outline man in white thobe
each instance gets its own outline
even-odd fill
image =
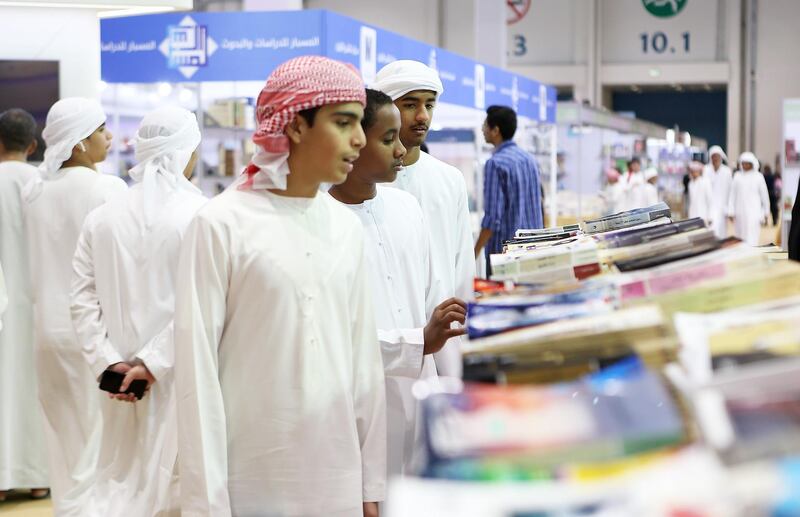
[[[734,176],[728,206],[728,214],[734,223],[735,236],[739,239],[752,246],[758,246],[760,241],[761,227],[766,224],[770,211],[769,198],[765,179],[759,168],[759,163],[754,154],[750,152],[741,153],[739,160],[741,171]]]
[[[727,157],[721,147],[717,146],[712,146],[709,150],[709,155],[710,163],[705,165],[702,175],[710,181],[713,196],[711,212],[712,228],[715,234],[718,239],[725,239],[728,235],[728,206],[733,178],[731,169],[722,162],[727,161]]]
[[[201,208],[189,227],[181,249],[176,299],[176,343],[175,372],[179,422],[179,462],[183,517],[269,516],[313,516],[348,517],[375,516],[385,493],[386,463],[386,426],[384,378],[363,251],[363,230],[357,217],[318,188],[322,182],[337,184],[344,181],[366,140],[360,125],[365,99],[363,83],[354,68],[320,56],[303,56],[284,63],[271,74],[257,101],[256,153],[239,182]]]
[[[658,203],[658,194],[656,186],[650,181],[657,178],[657,171],[653,168],[649,168],[643,173],[640,168],[640,163],[638,159],[634,159],[629,162],[629,169],[627,177],[624,181],[625,183],[625,210],[633,210],[648,207]]]
[[[48,484],[47,455],[41,410],[38,400],[33,350],[33,312],[29,270],[28,246],[23,218],[21,193],[25,185],[39,175],[37,169],[25,162],[36,149],[36,123],[32,116],[23,110],[13,109],[0,114],[0,261],[5,269],[9,294],[7,310],[3,319],[4,330],[0,333],[0,438],[0,502],[9,489],[30,489],[33,497],[46,496]]]
[[[689,164],[690,178],[690,182],[688,187],[689,195],[689,207],[688,214],[689,218],[702,218],[708,225],[713,227],[713,215],[712,211],[714,203],[711,181],[703,174],[703,164],[699,162],[694,161]]]
[[[138,164],[129,173],[137,183],[131,189],[91,212],[85,221],[73,261],[72,318],[85,357],[96,380],[108,369],[127,375],[119,391],[125,392],[130,380],[144,379],[152,386],[141,401],[123,393],[101,400],[103,427],[96,478],[82,515],[95,517],[154,516],[180,515],[177,479],[174,474],[177,456],[177,422],[172,371],[174,354],[173,331],[175,281],[181,239],[192,217],[207,200],[187,178],[194,167],[200,134],[195,115],[181,108],[167,107],[153,111],[142,120],[134,142]]]
[[[330,190],[330,194],[353,211],[360,219],[365,231],[365,252],[386,379],[388,447],[388,476],[413,474],[419,470],[424,460],[424,448],[422,428],[418,421],[419,405],[412,393],[412,386],[416,380],[436,377],[436,369],[431,355],[441,349],[450,338],[464,334],[464,328],[450,329],[451,322],[465,323],[466,303],[453,298],[443,300],[439,283],[433,274],[429,251],[429,237],[421,209],[413,196],[400,190],[377,185],[395,180],[406,151],[399,139],[401,124],[399,111],[388,96],[376,90],[367,90],[367,103],[362,123],[367,142],[346,181]]]
[[[615,168],[608,168],[605,172],[607,183],[601,195],[605,204],[605,214],[609,215],[618,213],[624,210],[625,196],[625,186],[622,182],[620,172]]]
[[[468,205],[466,186],[463,175],[459,170],[421,151],[420,147],[428,133],[436,103],[444,89],[437,71],[417,61],[399,60],[386,65],[378,73],[374,88],[388,94],[400,110],[402,123],[400,138],[407,151],[404,161],[404,167],[391,185],[412,194],[420,203],[431,237],[431,254],[435,275],[442,283],[443,295],[464,300],[472,299],[475,272],[474,240]],[[450,340],[445,347],[434,355],[438,374],[461,377],[462,367],[459,337]]]
[[[83,499],[93,480],[101,427],[98,407],[100,395],[75,334],[70,313],[70,288],[72,259],[83,222],[89,212],[117,193],[127,190],[125,183],[117,177],[99,174],[94,167],[105,159],[112,136],[105,128],[105,114],[97,101],[80,98],[68,98],[58,102],[49,110],[43,134],[47,147],[38,175],[23,191],[25,217],[29,243],[31,280],[34,297],[34,348],[39,397],[44,413],[54,511],[57,516],[82,515]]]

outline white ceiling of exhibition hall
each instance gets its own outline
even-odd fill
[[[97,11],[99,17],[110,17],[161,12],[189,10],[193,9],[193,0],[69,0],[0,0],[0,7],[6,6],[15,7],[38,7],[88,9]]]

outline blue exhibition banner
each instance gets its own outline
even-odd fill
[[[140,16],[101,20],[101,76],[107,82],[184,82],[264,80],[277,65],[296,56],[308,54],[324,54],[321,39],[323,11],[294,11],[287,12],[253,13],[246,12],[226,13],[183,13]]]
[[[555,122],[556,89],[507,71],[479,63],[462,56],[323,9],[284,12],[174,13],[101,20],[101,74],[104,81],[111,83],[196,82],[219,81],[263,81],[279,63],[300,55],[323,55],[352,64],[360,70],[366,84],[371,85],[379,68],[398,59],[412,59],[426,63],[439,71],[445,90],[441,101],[478,109],[494,104],[513,106],[519,114],[534,120]]]

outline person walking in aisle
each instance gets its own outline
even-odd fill
[[[24,221],[21,192],[26,184],[38,176],[37,169],[26,162],[36,149],[36,122],[30,114],[20,109],[11,109],[0,114],[0,262],[5,267],[8,296],[6,312],[3,318],[3,329],[0,333],[0,437],[0,501],[5,500],[7,492],[12,489],[30,489],[32,498],[46,497],[49,487],[46,448],[41,410],[38,400],[33,348],[33,311],[30,278],[28,245]]]
[[[734,223],[736,237],[752,246],[758,246],[760,241],[761,226],[766,224],[770,214],[769,199],[765,180],[759,169],[759,162],[751,152],[745,152],[740,155],[739,161],[741,172],[734,175],[728,207],[728,215]]]
[[[688,167],[690,173],[689,194],[689,203],[688,218],[701,218],[705,221],[707,225],[713,227],[713,192],[710,180],[703,175],[703,164],[696,161],[691,161]]]
[[[709,150],[709,157],[710,163],[705,165],[703,172],[703,177],[705,177],[710,181],[713,195],[713,202],[711,212],[712,228],[715,234],[718,239],[725,239],[728,235],[728,206],[733,178],[731,169],[723,162],[727,162],[727,156],[721,147],[714,145]]]
[[[513,140],[517,125],[517,117],[513,109],[505,106],[490,106],[486,111],[487,115],[483,125],[483,134],[487,143],[492,144],[495,148],[493,155],[486,163],[484,169],[484,214],[479,235],[474,248],[474,253],[476,260],[484,246],[487,270],[487,277],[491,275],[490,255],[502,253],[504,241],[514,238],[517,229],[538,229],[543,227],[541,188],[539,168],[533,156],[519,147]]]
[[[221,517],[255,515],[354,517],[375,516],[386,492],[386,405],[383,368],[364,256],[363,226],[355,215],[319,188],[322,183],[342,184],[366,142],[360,123],[365,102],[364,84],[353,67],[319,56],[300,56],[275,68],[257,100],[256,152],[240,180],[197,212],[181,245],[177,285],[175,327],[175,376],[178,411],[180,479],[183,516]]]
[[[352,210],[360,219],[365,231],[365,251],[386,381],[388,448],[388,476],[414,474],[422,467],[424,452],[422,428],[418,418],[420,407],[411,390],[416,380],[437,377],[432,354],[440,350],[449,339],[466,333],[463,328],[451,329],[451,322],[465,323],[466,303],[454,298],[444,300],[438,280],[433,273],[429,250],[430,241],[421,208],[413,196],[403,191],[378,185],[394,181],[402,166],[405,149],[399,138],[401,126],[400,114],[390,97],[378,91],[367,89],[367,99],[362,126],[366,135],[366,143],[345,182],[330,189],[329,194]]]
[[[175,471],[177,455],[177,422],[172,371],[174,359],[173,326],[176,275],[180,241],[191,219],[207,199],[188,180],[196,162],[200,133],[195,114],[181,108],[165,106],[143,117],[134,141],[137,164],[129,173],[137,183],[132,188],[91,212],[84,223],[73,260],[72,319],[93,379],[99,379],[107,369],[125,375],[119,395],[110,395],[100,403],[103,425],[96,479],[82,514],[88,517],[163,516],[180,515],[178,486]],[[141,401],[124,393],[133,380],[146,380],[150,389]]]
[[[618,213],[624,210],[625,194],[625,186],[622,181],[620,171],[615,167],[609,167],[605,172],[607,184],[601,194],[605,205],[605,211],[604,215],[610,215]]]
[[[625,188],[625,210],[631,210],[648,207],[658,203],[658,196],[657,189],[651,180],[657,180],[657,171],[653,168],[649,168],[644,172],[641,171],[641,163],[638,158],[634,158],[628,162],[628,171],[626,179],[624,180]]]
[[[400,110],[402,124],[400,138],[407,152],[403,161],[404,167],[398,174],[397,179],[390,185],[410,193],[417,199],[422,209],[431,237],[431,254],[435,276],[441,281],[444,295],[465,300],[472,299],[475,273],[475,260],[466,186],[463,174],[457,169],[420,150],[429,130],[438,98],[443,92],[443,86],[437,71],[420,62],[408,60],[397,60],[383,67],[378,73],[373,88],[386,93]],[[460,377],[462,369],[460,338],[454,338],[440,351],[433,355],[439,375]]]
[[[105,160],[113,136],[105,127],[106,115],[97,101],[81,98],[68,98],[56,102],[48,113],[43,134],[47,146],[38,176],[23,189],[24,211],[29,242],[31,279],[34,298],[34,348],[39,397],[44,411],[54,512],[59,517],[71,515],[82,516],[85,495],[93,483],[101,425],[98,409],[100,395],[89,368],[84,359],[74,330],[70,313],[70,288],[72,259],[83,222],[89,212],[116,194],[126,190],[127,186],[120,178],[99,174],[94,165]]]

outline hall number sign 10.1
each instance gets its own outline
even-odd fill
[[[691,48],[691,37],[688,31],[681,33],[680,38],[676,41],[671,41],[668,35],[660,30],[652,33],[641,33],[640,36],[642,47],[642,52],[646,54],[662,54],[667,53],[674,54],[679,51],[683,51],[683,53],[689,53]]]

